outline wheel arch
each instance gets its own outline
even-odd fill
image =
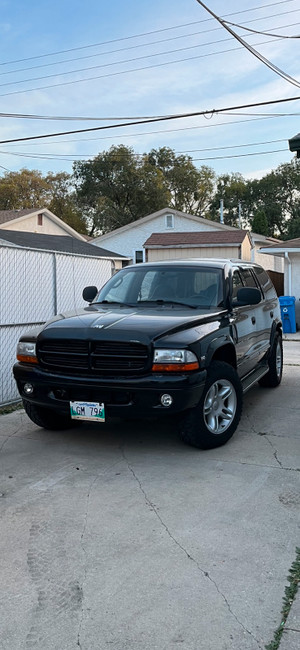
[[[235,346],[232,342],[224,340],[221,344],[211,345],[206,356],[208,366],[212,361],[220,361],[230,364],[235,370],[237,367],[237,363]]]

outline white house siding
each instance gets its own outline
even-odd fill
[[[168,248],[148,249],[148,261],[151,262],[165,260],[201,258],[225,258],[227,259],[239,257],[239,247],[233,246],[226,247],[205,247],[196,248],[198,247],[189,248]]]
[[[255,244],[254,257],[253,261],[261,265],[266,270],[274,271],[282,273],[284,272],[284,265],[283,260],[281,257],[264,253],[259,252],[260,247],[265,245],[261,242]]]
[[[295,306],[296,314],[296,321],[300,328],[300,250],[299,253],[289,253],[290,265],[286,259],[284,261],[284,294],[287,295],[295,296],[296,300]]]
[[[51,220],[48,216],[43,213],[43,225],[41,226],[38,225],[38,219],[37,214],[20,219],[11,221],[5,224],[1,224],[1,228],[5,230],[32,232],[53,235],[63,235],[67,236],[69,233]]]
[[[187,218],[174,214],[174,228],[166,228],[166,214],[154,218],[144,223],[138,224],[127,230],[120,233],[111,233],[106,237],[96,242],[91,242],[93,245],[102,247],[128,257],[134,257],[134,251],[139,250],[143,250],[143,245],[150,235],[156,232],[170,232],[213,231],[218,229],[218,223],[213,225],[207,224],[202,224],[189,218]],[[168,214],[173,214],[171,209]]]

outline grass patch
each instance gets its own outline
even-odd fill
[[[267,650],[278,650],[281,640],[282,635],[284,631],[285,624],[293,602],[296,596],[298,590],[300,579],[300,548],[296,548],[296,558],[291,567],[287,578],[289,585],[285,587],[285,594],[283,598],[283,604],[281,613],[282,615],[282,619],[279,627],[275,630],[274,637],[270,644],[266,645],[265,648]]]
[[[8,414],[20,409],[23,408],[23,404],[22,402],[19,402],[12,404],[2,407],[0,407],[0,416]]]

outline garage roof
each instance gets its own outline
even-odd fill
[[[249,236],[248,232],[244,230],[239,230],[235,231],[210,231],[202,232],[196,231],[190,232],[154,233],[148,238],[144,244],[144,246],[148,248],[154,246],[154,247],[191,246],[196,246],[215,245],[213,246],[236,245],[241,244],[247,236]]]

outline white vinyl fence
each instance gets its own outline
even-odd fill
[[[0,407],[17,400],[19,396],[12,373],[12,367],[15,361],[16,347],[19,337],[25,332],[44,322],[57,313],[71,311],[85,306],[82,296],[82,291],[85,286],[96,285],[99,289],[112,275],[112,260],[102,258],[21,248],[0,244]]]

